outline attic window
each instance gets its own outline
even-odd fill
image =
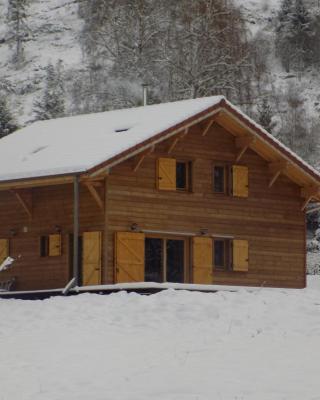
[[[118,128],[120,129],[115,129],[115,132],[118,133],[125,132],[129,130],[131,128]]]

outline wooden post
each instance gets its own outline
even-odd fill
[[[79,248],[78,244],[79,232],[79,177],[75,176],[73,181],[74,197],[73,221],[73,275],[75,279],[75,285],[76,287],[79,283]]]

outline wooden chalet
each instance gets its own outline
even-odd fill
[[[302,288],[306,286],[306,243],[305,210],[309,202],[320,200],[320,174],[221,96],[37,122],[2,139],[0,145],[0,261],[9,256],[15,260],[10,268],[0,273],[0,281],[15,279],[14,290],[42,290],[63,288],[74,278],[74,284],[87,287],[121,283],[162,282]]]

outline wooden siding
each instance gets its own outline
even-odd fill
[[[156,189],[156,167],[158,157],[168,157],[167,151],[170,146],[170,141],[157,145],[154,153],[145,158],[138,171],[133,172],[134,160],[128,160],[113,168],[108,181],[108,261],[107,282],[113,282],[114,248],[113,232],[129,230],[131,223],[137,223],[141,229],[180,232],[193,232],[197,234],[201,228],[207,228],[209,232],[219,235],[231,235],[238,239],[249,240],[250,263],[248,272],[234,272],[214,271],[213,282],[217,284],[256,285],[283,287],[305,287],[305,218],[301,208],[300,188],[282,175],[269,190],[270,173],[267,162],[251,150],[247,150],[238,164],[249,167],[249,198],[240,198],[222,194],[214,194],[212,190],[212,166],[215,161],[233,164],[237,153],[234,137],[216,123],[205,137],[201,135],[205,125],[193,127],[187,136],[177,144],[169,157],[193,161],[193,193],[160,191]]]
[[[214,194],[212,188],[212,167],[215,162],[233,164],[238,150],[235,145],[235,138],[217,124],[213,125],[206,136],[202,136],[206,123],[193,127],[183,139],[179,141],[169,156],[168,151],[173,139],[156,146],[154,152],[145,157],[137,171],[133,171],[137,159],[128,160],[113,168],[107,179],[105,198],[106,209],[104,214],[86,187],[82,184],[80,192],[80,232],[101,231],[103,239],[102,283],[114,283],[114,242],[115,232],[127,232],[133,222],[145,230],[158,230],[172,232],[192,232],[198,235],[201,228],[207,228],[211,234],[232,236],[249,242],[249,272],[234,272],[214,271],[213,280],[214,284],[257,285],[299,288],[305,286],[305,219],[301,207],[300,188],[281,175],[269,190],[270,174],[267,163],[253,151],[248,149],[237,164],[247,166],[249,170],[249,198],[242,198],[221,194]],[[8,191],[0,192],[0,238],[10,238],[10,255],[18,259],[11,270],[1,273],[0,280],[17,275],[17,289],[25,290],[64,287],[70,278],[69,257],[69,236],[72,232],[73,189],[71,184],[32,188],[32,217],[31,221],[14,194]],[[160,156],[192,161],[192,192],[163,191],[157,190],[157,161]],[[39,236],[55,233],[56,226],[61,227],[62,243],[62,255],[57,257],[40,257],[39,246]]]
[[[17,276],[16,290],[30,290],[56,288],[64,287],[70,278],[69,251],[69,235],[72,234],[73,225],[73,189],[71,184],[41,187],[32,189],[33,216],[31,220],[18,202],[14,194],[7,191],[0,192],[0,238],[10,238],[10,256],[17,258],[12,268],[0,274],[0,280],[4,280],[8,277]],[[80,192],[80,233],[87,231],[104,231],[104,216],[86,187],[82,186]],[[54,234],[57,227],[61,228],[62,256],[46,257],[40,257],[40,236]],[[14,236],[9,232],[13,230],[15,232]]]

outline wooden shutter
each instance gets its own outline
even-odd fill
[[[233,196],[242,197],[248,197],[248,168],[245,166],[241,166],[235,165],[232,167],[233,187]]]
[[[83,232],[83,239],[82,274],[82,286],[97,285],[101,285],[101,265],[102,245],[101,240],[102,236],[101,232]]]
[[[244,272],[248,271],[249,265],[249,245],[247,240],[234,240],[233,243],[233,270],[236,271]]]
[[[9,240],[7,239],[0,239],[0,265],[9,255]]]
[[[163,190],[176,190],[176,161],[175,159],[167,158],[159,158],[157,164],[157,182],[158,189]]]
[[[193,240],[193,283],[198,284],[213,284],[213,239],[206,237],[194,237]]]
[[[61,254],[61,235],[59,234],[52,234],[50,235],[49,236],[49,256],[60,256]]]
[[[145,236],[143,233],[127,232],[117,232],[115,238],[115,258],[116,280],[117,283],[134,282],[143,282],[145,279]]]

